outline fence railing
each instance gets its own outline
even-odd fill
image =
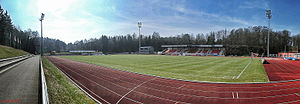
[[[49,104],[48,94],[47,91],[47,87],[44,73],[43,69],[42,60],[40,56],[40,72],[41,78],[40,76],[41,80],[41,84],[42,90],[41,88],[42,92],[41,90],[42,94],[42,104]]]

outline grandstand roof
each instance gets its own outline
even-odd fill
[[[139,47],[142,48],[154,48],[151,46],[142,46],[144,47]]]
[[[225,47],[222,45],[163,45],[160,47],[169,48],[179,48],[192,47],[206,48],[220,47]]]
[[[75,53],[92,53],[97,51],[94,50],[71,50],[68,52]]]

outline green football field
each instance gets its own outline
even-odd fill
[[[265,71],[263,66],[259,59],[253,59],[251,62],[251,58],[221,57],[210,57],[188,56],[175,56],[153,55],[105,55],[101,56],[60,56],[60,57],[78,61],[118,69],[134,72],[152,75],[171,78],[187,80],[198,81],[223,82],[268,82],[268,78]]]

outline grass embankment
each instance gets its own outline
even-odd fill
[[[0,45],[0,59],[6,58],[19,56],[28,54],[30,54],[22,50],[16,49],[15,49],[11,47]]]
[[[93,104],[97,102],[95,102],[85,94],[78,88],[68,79],[58,70],[45,58],[44,57],[42,58],[44,71],[46,79],[48,93],[50,104]]]
[[[179,79],[199,81],[227,82],[267,82],[268,80],[267,75],[264,70],[264,68],[259,59],[254,59],[248,67],[241,76],[237,79],[232,79],[238,76],[239,74],[251,60],[250,58],[243,58],[221,57],[207,57],[185,56],[173,56],[151,55],[106,55],[104,56],[60,56],[60,57],[69,59],[98,65],[118,69],[140,73],[159,76]]]

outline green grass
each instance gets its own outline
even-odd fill
[[[0,45],[0,59],[6,58],[19,56],[27,54],[30,54],[22,50],[16,49],[6,46]]]
[[[124,70],[134,72],[153,75],[171,78],[198,81],[228,82],[267,82],[268,80],[266,73],[263,66],[259,60],[260,59],[254,59],[248,67],[240,77],[239,79],[231,79],[234,77],[238,76],[239,74],[250,61],[250,58],[243,58],[221,57],[208,57],[186,56],[173,56],[151,55],[106,55],[102,56],[60,56],[60,57],[87,63]]]
[[[96,104],[96,102],[95,102],[91,99],[79,89],[68,79],[58,70],[45,58],[44,57],[42,58],[44,71],[46,79],[48,93],[50,104]]]

